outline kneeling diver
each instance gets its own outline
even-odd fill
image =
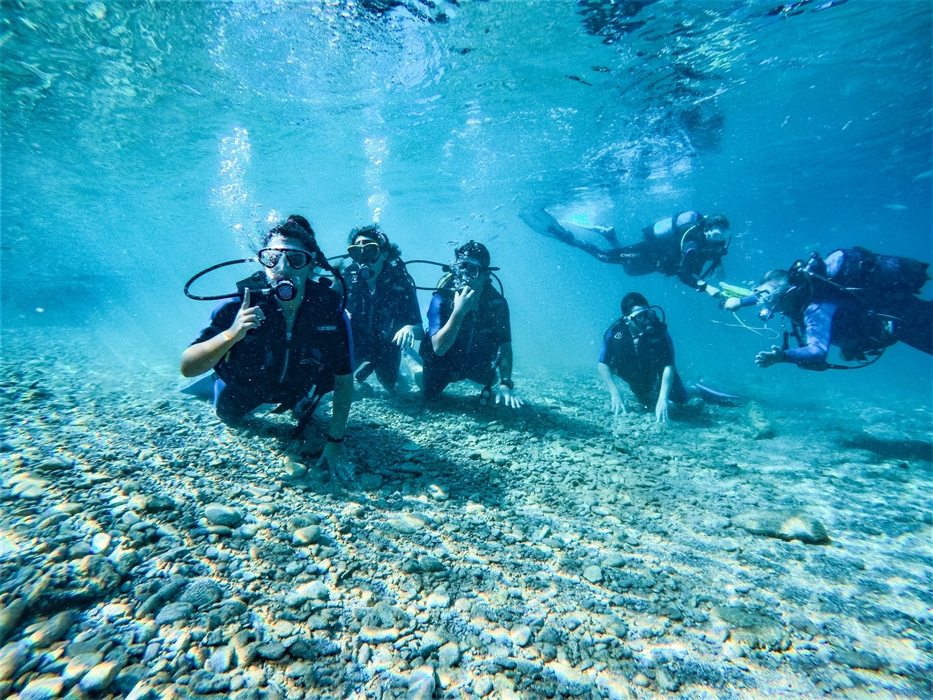
[[[301,429],[320,397],[333,390],[333,411],[327,442],[319,463],[343,478],[353,474],[342,443],[352,399],[352,365],[349,323],[339,296],[326,281],[309,279],[316,267],[332,270],[318,247],[313,230],[303,217],[293,216],[267,233],[257,259],[265,268],[266,294],[251,294],[249,286],[216,307],[209,322],[181,356],[181,374],[190,378],[214,370],[217,375],[213,383],[214,405],[218,417],[226,423],[236,423],[262,404],[275,403],[302,416]]]
[[[669,415],[669,402],[683,404],[689,400],[688,390],[676,370],[673,343],[660,307],[651,306],[643,295],[633,291],[624,297],[621,303],[622,316],[605,333],[598,364],[598,370],[610,393],[612,411],[615,415],[626,414],[626,408],[621,394],[613,379],[614,374],[627,383],[639,403],[649,408],[653,405],[657,423],[667,422]],[[694,391],[706,400],[717,402],[738,398],[695,384]]]

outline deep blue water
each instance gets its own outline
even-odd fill
[[[312,220],[326,253],[341,253],[349,228],[377,220],[408,257],[447,261],[454,243],[474,238],[490,246],[512,308],[517,381],[528,367],[560,374],[564,367],[594,366],[602,331],[615,319],[622,294],[635,288],[666,308],[683,376],[746,392],[814,400],[831,392],[887,392],[914,406],[930,404],[931,358],[899,345],[870,370],[817,375],[782,366],[764,374],[751,359],[770,342],[715,322],[731,322],[709,299],[661,276],[634,278],[526,227],[516,214],[526,206],[573,206],[596,203],[623,240],[638,238],[642,226],[686,208],[727,214],[736,237],[726,261],[726,280],[741,284],[813,252],[853,245],[931,260],[931,4],[923,0],[851,1],[820,10],[819,0],[774,15],[778,2],[574,2],[335,2],[4,2],[2,36],[2,323],[5,330],[95,334],[106,350],[174,361],[211,310],[182,296],[183,281],[204,266],[244,254],[251,238],[278,217],[299,212]],[[437,279],[432,268],[412,268],[422,284]]]

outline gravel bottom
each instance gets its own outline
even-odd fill
[[[672,413],[673,423],[660,427],[644,412],[613,420],[596,374],[516,377],[528,406],[516,411],[478,407],[476,386],[455,387],[435,405],[425,406],[416,391],[376,392],[353,405],[346,446],[357,475],[350,483],[332,483],[316,464],[327,423],[326,405],[301,440],[291,439],[289,418],[259,411],[242,430],[223,427],[207,404],[182,394],[174,366],[113,366],[71,344],[36,346],[7,333],[0,376],[0,697],[33,698],[432,698],[583,698],[930,697],[933,672],[930,409],[829,401],[818,415],[750,402],[725,407],[693,403]]]

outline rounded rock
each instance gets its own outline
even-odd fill
[[[210,503],[204,506],[204,515],[212,524],[229,527],[237,527],[242,521],[244,516],[240,511],[234,508],[217,503]]]

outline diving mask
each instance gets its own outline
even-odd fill
[[[377,243],[369,241],[364,241],[359,243],[355,243],[347,248],[348,255],[356,264],[370,264],[375,263],[378,259],[381,251],[380,247]]]
[[[454,279],[456,288],[460,289],[476,281],[488,268],[485,268],[478,263],[468,259],[459,259],[449,266],[450,272]]]
[[[305,250],[289,248],[265,248],[258,251],[257,258],[258,262],[267,268],[274,268],[284,256],[289,265],[294,269],[301,269],[307,266],[312,262],[313,256]]]

